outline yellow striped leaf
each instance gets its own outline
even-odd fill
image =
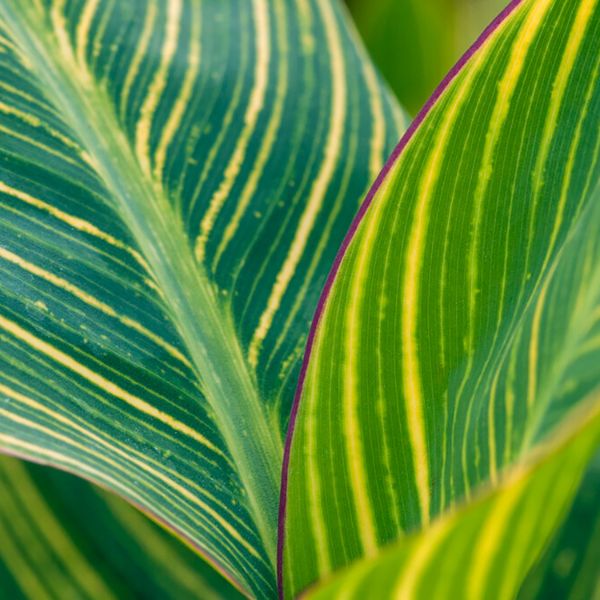
[[[302,597],[318,600],[341,598],[348,600],[399,598],[464,598],[468,600],[491,599],[509,600],[516,597],[521,579],[534,562],[537,550],[550,535],[577,489],[577,483],[591,454],[600,442],[600,404],[597,397],[593,401],[594,409],[570,423],[547,444],[541,444],[527,461],[514,467],[507,472],[501,484],[480,494],[470,502],[439,518],[423,531],[413,534],[383,550],[375,558],[362,560]],[[561,597],[555,588],[549,597]]]
[[[122,500],[99,490],[81,479],[62,472],[3,456],[0,460],[0,590],[5,598],[65,598],[99,600],[146,598],[202,598],[208,600],[242,598],[241,594],[193,552]]]
[[[579,599],[596,598],[600,590],[600,572],[597,566],[600,553],[600,452],[597,451],[588,468],[567,516],[562,525],[538,562],[528,575],[517,596],[519,600],[543,599],[553,597],[575,600]]]
[[[292,594],[356,558],[375,555],[382,545],[428,524],[458,503],[468,501],[479,486],[499,483],[506,468],[519,463],[600,383],[600,204],[599,178],[600,69],[600,3],[596,0],[514,0],[449,75],[411,127],[372,190],[338,256],[318,309],[298,393],[296,426],[288,433],[288,461],[285,466],[280,539],[287,594]]]
[[[147,511],[190,543],[245,593],[262,597],[274,595],[277,516],[283,438],[306,332],[329,266],[362,196],[398,137],[404,116],[382,85],[336,3],[325,0],[193,1],[189,0],[0,0],[0,449],[21,457],[54,465],[103,485]]]

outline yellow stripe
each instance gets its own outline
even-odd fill
[[[140,110],[140,115],[136,126],[135,139],[135,149],[142,171],[149,176],[151,171],[150,146],[149,148],[152,124],[154,115],[166,86],[168,73],[170,65],[177,48],[182,7],[181,0],[170,0],[167,4],[167,16],[165,28],[165,38],[161,52],[161,60]]]
[[[0,445],[10,450],[21,449],[29,453],[22,457],[31,460],[38,458],[38,454],[51,459],[53,465],[62,467],[66,464],[74,467],[73,473],[83,472],[94,475],[94,481],[109,483],[115,491],[124,491],[138,500],[142,504],[143,498],[134,490],[124,486],[122,482],[113,478],[108,474],[97,470],[93,467],[77,460],[70,456],[61,454],[48,448],[34,445],[18,438],[7,434],[0,434]],[[50,437],[80,450],[77,456],[83,456],[87,453],[96,454],[89,449],[58,433],[52,429],[49,429],[13,413],[0,408],[0,415],[17,424],[45,433]],[[98,457],[118,469],[118,465],[110,460],[105,456]]]
[[[331,5],[327,2],[320,2],[319,6],[326,32],[327,44],[331,58],[332,72],[332,80],[331,125],[325,147],[322,165],[309,194],[305,210],[301,217],[288,254],[278,275],[264,311],[261,315],[248,349],[248,361],[253,367],[257,367],[260,348],[271,326],[275,314],[279,308],[283,297],[305,250],[307,242],[335,171],[338,156],[340,152],[346,115],[346,87],[344,59],[336,21]]]
[[[564,171],[564,177],[561,187],[561,191],[547,252],[540,273],[544,272],[554,249],[563,220],[564,213],[573,174],[575,171],[574,166],[583,128],[584,123],[596,85],[600,64],[600,60],[596,64],[585,99],[585,107],[579,120],[573,137]],[[584,198],[583,193],[580,197]]]
[[[120,113],[122,118],[125,118],[126,108],[132,86],[138,73],[142,62],[147,53],[148,48],[152,35],[157,14],[157,3],[153,2],[145,3],[146,11],[141,35],[136,45],[136,49],[125,78],[123,89],[120,96]]]
[[[237,141],[236,146],[225,169],[223,179],[217,190],[210,200],[207,211],[200,224],[200,231],[195,244],[195,257],[200,263],[204,260],[207,241],[216,219],[229,195],[242,166],[250,139],[254,132],[259,115],[263,108],[267,89],[270,52],[269,9],[264,0],[253,0],[253,11],[255,24],[256,50],[254,84],[244,118],[244,125]]]
[[[452,530],[452,519],[447,519],[439,521],[427,531],[427,536],[422,533],[416,544],[416,548],[413,546],[410,557],[402,567],[401,573],[394,587],[394,591],[389,596],[395,600],[413,600],[418,597],[416,593],[416,587],[421,580],[432,556],[439,547],[446,537]]]
[[[28,59],[22,55],[22,50],[17,46],[9,39],[3,35],[0,35],[0,43],[3,47],[3,51],[8,48],[9,50],[16,55],[15,58],[20,59],[24,58],[26,60]],[[27,62],[28,66],[30,64]]]
[[[488,399],[488,423],[489,459],[489,477],[493,486],[498,482],[497,462],[496,429],[495,426],[495,413],[497,386],[501,370],[498,368],[491,385],[489,398]]]
[[[263,175],[266,162],[270,158],[272,149],[281,124],[284,102],[286,95],[288,79],[288,63],[287,58],[288,50],[286,36],[285,4],[281,4],[280,10],[276,11],[279,48],[278,53],[279,60],[277,75],[277,87],[275,93],[275,99],[269,121],[265,130],[257,157],[248,180],[240,194],[234,213],[223,233],[213,261],[213,270],[214,270],[227,246],[235,234],[246,211],[253,197],[260,179]]]
[[[450,110],[438,130],[439,136],[433,143],[433,150],[424,171],[425,175],[420,189],[405,259],[402,301],[402,350],[403,358],[402,379],[410,439],[414,464],[415,480],[418,493],[422,519],[425,524],[429,521],[430,504],[430,482],[425,429],[422,407],[423,399],[419,360],[418,356],[419,350],[416,334],[418,317],[418,304],[420,297],[420,280],[424,248],[426,240],[429,206],[433,190],[439,175],[440,167],[455,119],[464,100],[469,86],[466,80],[460,96],[452,101]],[[475,68],[469,71],[472,79]]]
[[[86,56],[86,49],[92,22],[97,10],[99,4],[99,0],[88,0],[82,11],[80,20],[77,27],[76,34],[76,58],[79,69],[82,76],[81,81],[85,86],[90,86],[91,82],[91,76],[87,65]]]
[[[192,171],[192,176],[197,182],[187,207],[186,213],[189,217],[198,202],[203,200],[202,189],[217,157],[223,149],[225,141],[231,138],[231,127],[237,126],[234,117],[239,113],[244,86],[244,79],[241,75],[235,78],[235,84],[227,105],[227,109],[220,126],[216,139],[211,145],[207,156],[203,163],[201,175],[196,175],[198,160],[190,156],[185,165],[183,173],[180,177],[179,188],[183,185],[183,181],[190,175],[189,171]],[[249,27],[242,27],[239,33],[239,45],[240,51],[238,69],[240,74],[246,71],[249,67],[249,53],[246,46],[250,37]]]
[[[56,41],[59,49],[68,66],[75,71],[76,67],[69,36],[67,23],[64,14],[65,0],[54,0],[51,9],[50,15]]]
[[[31,520],[40,522],[39,528],[48,545],[60,559],[64,566],[82,590],[86,590],[94,598],[115,598],[96,570],[80,552],[78,548],[60,524],[42,497],[25,469],[19,461],[12,460],[3,462],[2,470],[11,482],[14,490],[24,501],[23,505]]]
[[[517,358],[523,332],[522,327],[517,333],[514,342],[514,346],[510,355],[506,381],[505,384],[505,413],[506,415],[504,423],[504,443],[503,464],[510,464],[512,456],[514,407],[515,403],[514,382],[515,384]]]
[[[121,450],[105,441],[89,431],[71,423],[64,417],[58,420],[68,423],[88,437],[113,451],[160,481],[183,497],[199,507],[204,514],[216,521],[255,557],[260,557],[256,550],[240,535],[239,531],[235,528],[218,513],[187,488],[179,484],[162,473],[151,468],[143,461],[133,458],[131,454]],[[91,447],[81,445],[69,437],[6,410],[0,408],[0,414],[10,420],[31,429],[35,429],[63,443],[78,449],[78,456],[82,457],[88,454],[109,465],[117,471],[123,471],[126,476],[130,475],[125,465],[121,465],[110,459],[109,455],[96,452]],[[103,471],[99,471],[87,464],[65,455],[60,455],[44,448],[39,448],[38,451],[48,452],[50,456],[60,456],[66,462],[81,471],[89,471],[94,473],[97,481],[108,480],[114,489],[126,490],[130,496],[134,494],[138,497],[140,504],[144,505],[143,498],[137,494],[134,489],[126,486]],[[16,438],[0,434],[0,439],[10,446],[27,447],[26,443]],[[33,407],[42,405],[26,397],[27,402],[23,402],[23,395],[10,391],[12,397],[20,396],[19,401]],[[160,494],[158,490],[149,486],[155,493]],[[4,386],[0,386],[1,391],[5,392]],[[62,417],[56,413],[55,417]]]
[[[319,472],[319,458],[317,447],[317,407],[319,397],[316,384],[318,377],[313,375],[309,375],[310,386],[307,395],[305,428],[306,436],[306,451],[307,467],[306,472],[308,495],[308,511],[310,515],[310,523],[315,545],[315,550],[319,572],[321,574],[329,573],[332,569],[327,540],[327,529],[322,510],[324,505],[321,501],[321,480]],[[318,336],[315,345],[315,355],[319,356],[321,349],[322,336]]]
[[[188,57],[188,64],[180,93],[173,103],[172,108],[166,123],[162,131],[155,155],[154,177],[158,181],[162,180],[166,159],[167,150],[176,134],[189,103],[195,86],[200,64],[201,49],[200,42],[200,31],[199,8],[191,6],[191,17],[190,47]]]
[[[212,495],[209,491],[158,461],[153,459],[139,451],[116,440],[112,443],[72,420],[25,395],[18,392],[0,383],[0,393],[40,413],[47,415],[52,421],[60,423],[84,436],[129,462],[133,462],[137,466],[151,475],[156,477],[169,486],[177,489],[179,494],[186,495],[179,491],[181,486],[164,473],[170,474],[220,507],[226,512],[230,512],[229,507],[225,506],[220,500]],[[109,454],[100,454],[92,450],[90,446],[86,446],[86,450],[93,456],[119,469],[120,465],[109,459]],[[239,530],[247,526],[233,513],[231,518],[238,524]],[[200,501],[200,506],[204,508],[204,504],[194,495],[190,496],[196,504]],[[158,465],[161,470],[157,470],[150,465]],[[78,445],[73,440],[71,444]]]
[[[383,112],[381,89],[379,87],[376,73],[369,58],[365,56],[363,71],[367,88],[372,118],[371,148],[369,162],[369,178],[370,182],[374,182],[382,166],[384,158],[385,130],[386,125]]]
[[[151,273],[149,266],[147,263],[137,251],[129,247],[109,234],[99,229],[91,223],[85,220],[69,214],[20,190],[13,188],[0,180],[0,192],[8,195],[46,212],[77,230],[102,240],[112,246],[129,253],[144,269],[147,273]]]
[[[25,260],[13,253],[0,246],[0,258],[4,259],[41,278],[69,293],[76,297],[83,302],[111,317],[116,319],[124,325],[140,333],[165,350],[172,356],[191,368],[189,361],[177,349],[157,335],[152,332],[136,321],[128,317],[120,315],[110,306],[104,303],[67,281]]]
[[[33,127],[42,129],[53,137],[74,150],[81,156],[83,155],[81,147],[72,139],[55,130],[37,116],[23,111],[13,106],[0,102],[0,112],[19,118],[20,120]]]
[[[506,487],[487,514],[485,522],[478,532],[478,542],[472,553],[469,565],[466,589],[466,598],[473,600],[480,600],[486,597],[486,585],[488,581],[488,576],[493,566],[494,559],[501,547],[501,543],[506,531],[507,523],[511,516],[526,487],[527,479],[523,478],[512,485]]]
[[[69,156],[26,135],[4,126],[0,126],[0,132],[3,133],[41,150],[49,155],[54,156],[68,163],[77,167],[82,168],[84,165],[72,156]],[[81,151],[78,156],[87,162],[88,158],[87,154]],[[44,158],[48,161],[48,156]]]
[[[569,32],[567,45],[563,53],[558,71],[553,83],[549,108],[545,117],[541,143],[536,162],[532,175],[534,207],[544,181],[544,171],[550,150],[550,146],[559,120],[559,114],[568,82],[580,47],[585,37],[587,26],[598,0],[581,0],[572,28]]]
[[[0,316],[0,326],[18,339],[57,362],[107,393],[125,402],[137,410],[144,413],[196,441],[215,452],[220,452],[211,442],[195,430],[164,412],[157,409],[143,400],[124,390],[112,382],[99,375],[56,348],[38,338],[4,317]]]
[[[9,93],[25,100],[29,104],[35,105],[52,114],[56,116],[56,112],[52,106],[50,106],[38,98],[36,98],[13,86],[4,81],[0,81],[0,89],[4,90]]]
[[[522,74],[526,58],[529,51],[549,9],[553,4],[551,0],[538,0],[533,7],[520,29],[520,33],[513,43],[507,67],[498,85],[496,100],[488,125],[483,153],[474,196],[473,239],[469,253],[468,264],[468,282],[469,287],[468,304],[469,325],[467,333],[469,353],[473,349],[475,332],[474,321],[477,302],[480,252],[480,237],[479,232],[483,214],[483,204],[493,170],[494,155],[498,140],[504,129],[504,123],[507,117],[515,90]]]
[[[545,304],[546,295],[548,291],[551,280],[549,276],[541,289],[534,312],[529,346],[528,369],[527,400],[527,406],[529,410],[534,404],[536,399],[537,385],[537,373],[539,349],[539,341],[541,320]]]
[[[344,375],[343,382],[345,400],[342,407],[344,434],[344,442],[352,492],[352,497],[357,517],[358,530],[364,554],[368,557],[376,553],[378,547],[374,515],[368,492],[367,473],[364,462],[365,457],[360,426],[359,411],[360,403],[372,402],[374,398],[358,396],[359,380],[359,359],[362,347],[361,334],[362,312],[371,308],[364,305],[371,256],[374,248],[379,224],[384,203],[375,201],[369,219],[363,226],[362,235],[359,245],[355,251],[357,257],[355,271],[346,308],[345,324]],[[389,179],[379,193],[384,197],[388,189]]]
[[[389,442],[390,438],[395,439],[398,433],[396,421],[390,414],[393,408],[386,390],[386,372],[383,362],[385,344],[382,339],[385,335],[384,326],[389,300],[384,283],[372,308],[366,308],[367,312],[372,311],[377,313],[375,360],[377,367],[377,400],[374,405],[381,434],[379,441],[382,454],[382,468],[380,477],[390,482],[395,480],[397,474],[392,466],[392,457],[396,458],[396,451]],[[387,501],[395,530],[393,535],[396,540],[404,534],[401,519],[402,505],[400,501],[401,492],[397,485],[385,485],[385,492],[388,497]],[[396,267],[395,249],[393,244],[387,244],[385,255],[383,259],[384,269],[382,277],[383,282],[389,281],[390,274]],[[387,177],[383,179],[380,189],[385,194],[386,187],[391,183]],[[395,228],[402,211],[398,210],[391,228]],[[441,401],[445,408],[443,412],[447,413],[447,398]],[[441,448],[445,448],[445,439],[443,439]],[[444,437],[446,434],[446,427],[444,427]]]

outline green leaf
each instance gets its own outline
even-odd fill
[[[240,594],[194,553],[120,499],[98,490],[81,479],[56,470],[25,463],[9,457],[0,457],[0,529],[2,540],[0,547],[0,589],[5,598],[88,598],[96,600],[122,598],[205,598],[209,600],[241,598]]]
[[[381,545],[427,525],[437,515],[470,498],[477,486],[498,482],[502,471],[524,459],[600,381],[600,240],[599,143],[600,99],[599,70],[600,10],[597,0],[514,1],[451,74],[414,124],[375,186],[341,252],[329,280],[313,330],[289,461],[284,564],[290,594],[357,558],[375,554]]]
[[[567,517],[543,556],[529,574],[518,594],[519,600],[558,598],[573,600],[597,598],[600,588],[600,572],[597,558],[600,554],[600,452],[597,452],[586,472]]]
[[[540,547],[548,538],[577,490],[577,484],[591,455],[600,442],[600,403],[596,396],[593,403],[595,408],[575,423],[561,429],[550,443],[541,445],[527,461],[509,470],[500,485],[479,495],[469,503],[443,515],[419,533],[413,534],[383,550],[376,557],[358,562],[304,596],[312,599],[343,598],[347,599],[424,598],[511,599],[515,597],[521,580],[533,562]]]
[[[57,466],[97,482],[146,510],[187,540],[248,594],[273,595],[277,513],[283,434],[306,332],[328,267],[360,200],[396,137],[404,117],[383,88],[336,6],[327,1],[198,2],[194,0],[0,0],[0,271],[0,448],[19,456]]]

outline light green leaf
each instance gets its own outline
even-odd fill
[[[418,598],[514,599],[521,580],[532,564],[540,547],[549,537],[577,490],[577,484],[591,455],[600,442],[600,404],[596,396],[592,415],[587,405],[587,414],[555,434],[555,438],[547,444],[541,444],[527,461],[509,469],[500,485],[480,495],[451,513],[444,514],[421,532],[411,535],[383,550],[374,558],[360,561],[303,597],[322,600],[333,598],[355,599]]]
[[[316,329],[292,440],[285,526],[287,590],[292,593],[354,559],[375,554],[380,546],[421,527],[457,503],[468,500],[479,485],[499,482],[501,471],[525,458],[600,381],[600,230],[599,153],[600,93],[600,9],[597,0],[517,0],[490,28],[423,115],[375,188],[371,204],[344,253]]]
[[[163,598],[184,599],[201,598],[209,600],[241,598],[240,594],[194,553],[119,498],[108,494],[71,475],[7,457],[0,457],[0,529],[2,540],[0,547],[0,588],[3,596],[11,599],[30,598],[92,599]]]
[[[248,594],[273,595],[277,515],[283,432],[307,327],[329,265],[361,197],[397,137],[403,116],[383,88],[334,3],[327,0],[230,2],[185,0],[0,0],[0,279],[0,448],[17,455],[58,466],[108,487],[162,521],[186,539]]]

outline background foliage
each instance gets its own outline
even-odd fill
[[[507,0],[346,0],[355,23],[373,59],[403,106],[414,115],[456,60],[476,38],[484,28],[506,4]]]

